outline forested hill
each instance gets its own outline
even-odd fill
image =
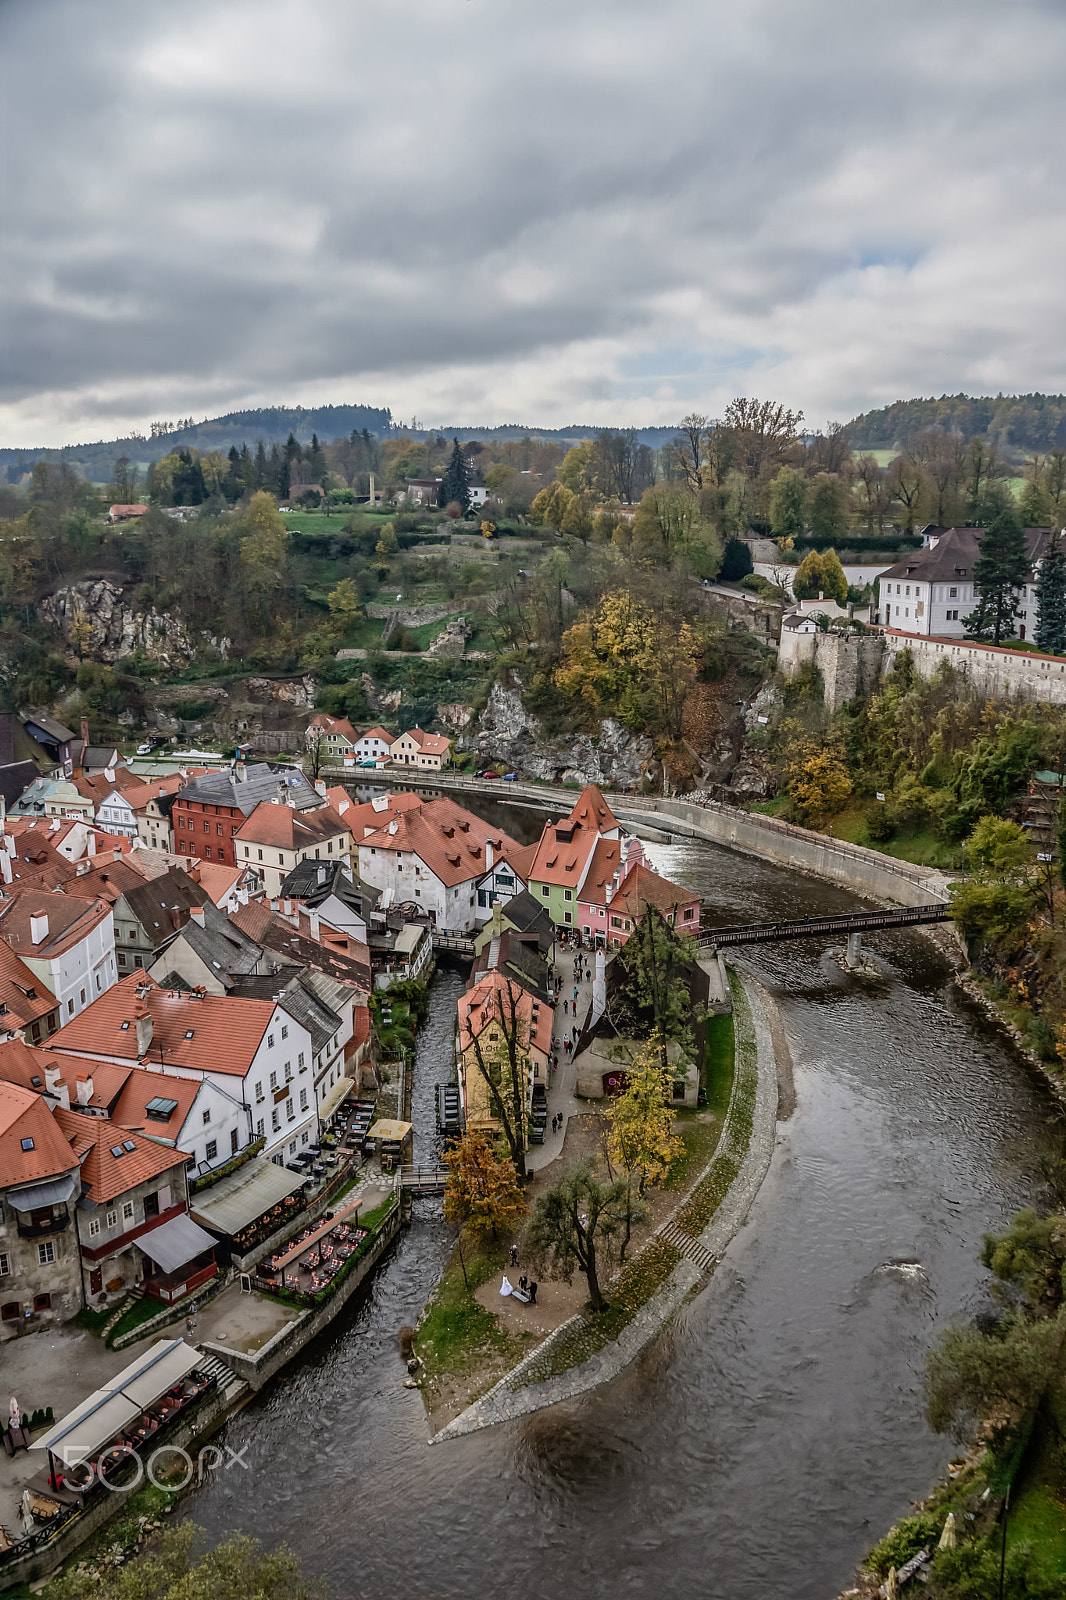
[[[854,450],[900,448],[915,434],[931,429],[958,432],[966,439],[982,434],[1004,451],[1046,451],[1057,446],[1066,446],[1066,395],[1025,394],[971,397],[963,394],[898,401],[886,407],[858,415],[847,427],[849,442]]]
[[[147,439],[141,436],[54,448],[22,448],[0,447],[0,473],[14,482],[39,459],[67,461],[82,475],[93,482],[108,482],[114,477],[114,463],[123,456],[144,466],[178,448],[192,445],[203,451],[247,444],[253,450],[260,439],[267,446],[284,443],[291,431],[305,445],[316,432],[325,442],[363,429],[383,439],[392,433],[392,418],[390,410],[359,405],[328,405],[319,407],[273,407],[238,411],[198,423],[191,419],[152,426],[160,430]]]

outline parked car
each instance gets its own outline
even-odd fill
[[[153,744],[150,742],[145,742],[137,746],[136,752],[137,756],[141,757],[150,755],[153,750]]]

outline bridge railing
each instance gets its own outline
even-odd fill
[[[941,901],[930,905],[883,911],[874,911],[769,923],[727,926],[715,929],[705,928],[700,930],[699,943],[703,949],[748,943],[769,942],[778,939],[798,939],[836,933],[850,934],[882,928],[918,925],[949,920],[951,908]]]
[[[395,1182],[396,1188],[445,1188],[449,1175],[449,1168],[441,1166],[402,1166],[396,1169]]]

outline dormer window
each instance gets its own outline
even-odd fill
[[[21,1148],[23,1152],[32,1152],[35,1148],[34,1140],[32,1137],[29,1137],[21,1139]]]

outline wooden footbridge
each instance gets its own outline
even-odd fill
[[[715,952],[729,947],[785,940],[809,939],[842,936],[847,940],[849,965],[858,953],[860,934],[881,929],[943,922],[951,919],[952,907],[943,901],[920,906],[880,911],[873,911],[717,928],[701,928],[698,942],[704,951]]]
[[[445,1166],[409,1166],[400,1166],[395,1173],[395,1188],[409,1190],[414,1193],[429,1194],[443,1194],[449,1175],[449,1169]]]

